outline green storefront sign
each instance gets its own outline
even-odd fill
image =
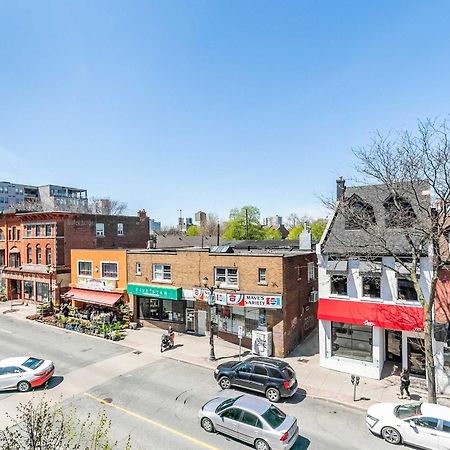
[[[159,286],[147,285],[136,284],[128,283],[127,290],[128,294],[131,294],[139,296],[158,298],[165,299],[177,300],[181,300],[182,296],[182,288],[176,287],[163,287]]]

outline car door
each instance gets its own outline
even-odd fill
[[[236,375],[233,381],[233,385],[246,388],[252,388],[252,384],[251,377],[253,370],[253,366],[248,363],[242,363],[235,369]]]
[[[263,426],[261,421],[256,415],[251,413],[247,411],[243,411],[243,413],[240,419],[238,428],[239,434],[239,438],[244,441],[248,443],[253,444],[257,438],[262,437],[263,431]]]
[[[443,421],[442,424],[442,431],[439,432],[439,448],[443,450],[450,450],[450,422],[448,421]]]
[[[268,380],[268,375],[267,368],[263,365],[259,364],[255,364],[253,369],[253,373],[251,376],[252,388],[260,392],[265,392],[265,390]]]
[[[2,370],[0,378],[0,388],[3,390],[15,388],[17,384],[20,379],[20,375],[24,371],[17,367],[9,366],[11,367],[5,367],[0,370]]]
[[[239,408],[231,407],[219,414],[219,419],[216,423],[216,429],[220,432],[235,438],[239,438],[239,430],[238,432],[239,421],[243,411]]]
[[[428,448],[440,448],[438,441],[439,441],[438,430],[439,419],[432,417],[421,416],[423,417],[412,418],[406,421],[409,426],[404,427],[404,431],[403,435],[405,442],[421,447]]]

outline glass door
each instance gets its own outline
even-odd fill
[[[420,338],[407,338],[408,348],[408,356],[409,370],[411,374],[413,374],[425,376],[425,361],[424,340]]]
[[[397,363],[402,364],[402,332],[393,330],[386,330],[386,360]]]

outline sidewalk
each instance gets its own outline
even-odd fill
[[[397,395],[399,391],[399,376],[390,376],[380,380],[361,378],[356,397],[358,401],[353,401],[353,386],[350,380],[350,375],[320,367],[319,363],[317,331],[311,335],[284,360],[290,364],[296,372],[299,385],[299,392],[309,397],[318,398],[333,402],[337,402],[352,407],[365,410],[371,405],[378,402],[400,402]],[[143,328],[136,330],[127,330],[125,339],[115,343],[143,353],[155,355],[197,365],[213,370],[220,363],[229,360],[239,358],[239,347],[219,338],[215,338],[215,354],[218,361],[209,361],[210,346],[209,341],[209,336],[199,336],[177,333],[175,339],[175,347],[160,354],[160,343],[162,330],[154,328]],[[26,316],[35,314],[35,306],[14,305],[14,312],[6,312],[11,308],[10,304],[0,303],[0,314],[4,313],[17,320],[27,320]],[[426,401],[425,380],[412,377],[411,382],[412,399]],[[439,403],[450,406],[450,398],[443,396],[439,396]],[[242,347],[242,358],[247,357],[252,353],[247,349]],[[102,339],[94,337],[89,336],[93,339]],[[48,326],[37,322],[41,326]]]

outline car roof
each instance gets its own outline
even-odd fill
[[[267,401],[254,396],[244,394],[237,399],[233,405],[233,407],[237,407],[247,409],[252,411],[260,415],[262,415],[269,408],[271,404]]]
[[[0,361],[0,367],[5,367],[21,365],[30,357],[12,357],[4,359]]]
[[[422,403],[421,406],[421,412],[423,416],[429,416],[441,419],[446,421],[450,421],[450,408],[440,405],[428,403]]]
[[[264,365],[269,365],[274,366],[279,368],[283,368],[289,366],[289,364],[281,360],[272,358],[260,357],[256,356],[254,357],[250,357],[244,362],[260,363]]]

